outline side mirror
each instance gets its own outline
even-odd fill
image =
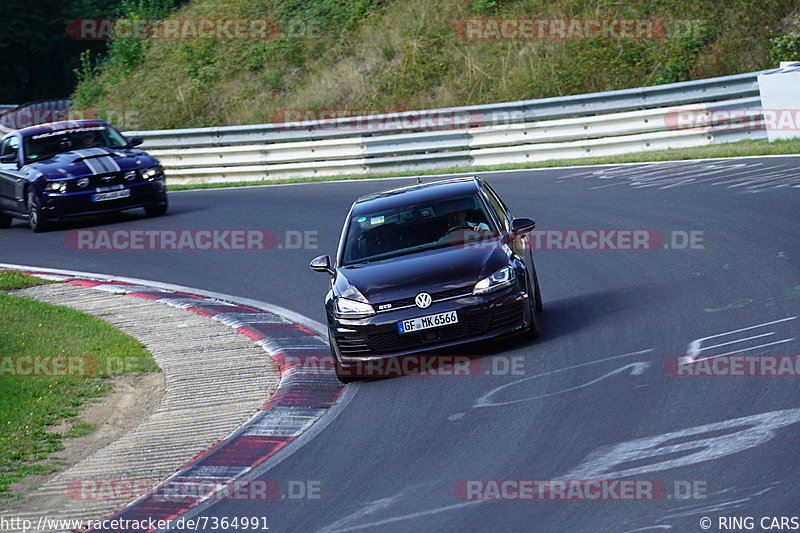
[[[529,218],[514,218],[511,223],[511,229],[513,233],[518,234],[527,233],[535,229],[535,221]]]
[[[312,270],[319,272],[325,272],[331,275],[335,274],[331,265],[331,260],[330,256],[326,255],[322,255],[317,257],[311,261],[310,265],[309,265]]]
[[[133,147],[141,145],[144,141],[143,137],[137,136],[133,136],[128,139],[128,146]]]
[[[4,164],[8,164],[17,162],[17,154],[5,154],[7,155],[0,156],[0,163]]]

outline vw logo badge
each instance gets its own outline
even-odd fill
[[[415,298],[415,302],[418,307],[424,309],[430,306],[432,302],[431,295],[425,292],[420,292]]]

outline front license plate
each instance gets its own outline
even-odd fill
[[[128,197],[130,196],[130,189],[123,189],[114,191],[97,193],[92,196],[92,200],[96,202],[105,201]]]
[[[458,320],[456,311],[442,313],[401,321],[397,323],[399,332],[404,333],[445,326],[457,323]]]

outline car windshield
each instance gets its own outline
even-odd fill
[[[496,229],[480,196],[470,195],[413,204],[354,216],[349,220],[342,265],[346,265],[381,260],[431,249],[460,245],[495,235]]]
[[[127,146],[126,140],[115,130],[106,126],[93,126],[58,130],[26,136],[24,140],[24,150],[25,158],[28,163],[51,158],[58,153],[70,151],[101,147],[116,149]]]

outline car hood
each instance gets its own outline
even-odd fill
[[[422,291],[432,293],[445,290],[471,286],[481,279],[508,264],[510,251],[500,237],[476,243],[429,250],[376,262],[342,267],[337,269],[334,284],[339,295],[352,283],[370,303],[378,303],[415,296]]]
[[[125,171],[152,166],[158,163],[154,158],[142,150],[132,149],[91,148],[83,150],[75,150],[57,154],[49,159],[29,164],[25,168],[40,172],[49,178],[69,178]]]

